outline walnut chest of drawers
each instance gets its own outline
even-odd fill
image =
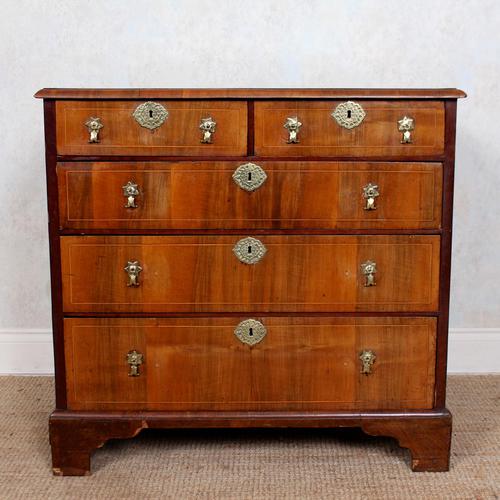
[[[453,89],[423,90],[380,90],[302,89],[289,90],[45,89],[36,94],[44,100],[56,386],[56,409],[49,420],[54,474],[79,475],[90,472],[90,453],[110,439],[133,437],[146,427],[361,427],[367,434],[391,436],[411,452],[413,471],[448,470],[452,417],[445,407],[446,369],[456,105],[463,92]]]

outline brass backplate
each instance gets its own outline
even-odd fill
[[[264,170],[258,165],[249,162],[239,166],[232,175],[234,182],[241,188],[249,192],[251,192],[259,188],[267,180],[267,176]]]
[[[233,252],[240,261],[246,264],[255,264],[259,262],[264,256],[266,254],[267,250],[263,243],[259,240],[255,238],[250,237],[246,237],[238,241],[233,248]]]
[[[364,119],[366,115],[366,113],[360,104],[352,101],[347,101],[338,105],[331,115],[336,121],[339,125],[347,129],[352,129],[360,125]]]
[[[161,126],[168,117],[168,111],[164,106],[156,102],[151,101],[147,101],[136,108],[133,114],[133,116],[138,123],[143,127],[153,130]]]
[[[235,329],[234,333],[238,339],[242,342],[252,346],[262,341],[266,335],[267,331],[264,325],[260,322],[254,319],[248,319],[239,323]]]

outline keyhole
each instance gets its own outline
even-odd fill
[[[152,118],[153,118],[153,110],[149,110],[149,117]]]
[[[253,328],[249,328],[248,334],[251,338],[253,335]]]
[[[248,172],[248,181],[251,181],[252,179],[252,173],[250,172]]]
[[[250,244],[248,247],[248,254],[252,254],[252,247]]]
[[[349,118],[350,120],[351,116],[351,112],[352,114],[351,110],[348,110],[347,113],[347,118]]]

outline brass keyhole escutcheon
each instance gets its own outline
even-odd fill
[[[359,126],[365,118],[366,113],[360,104],[352,101],[348,101],[339,104],[331,114],[332,118],[341,126],[349,130]]]
[[[232,176],[235,183],[241,188],[248,192],[251,192],[259,188],[266,180],[267,176],[264,170],[259,166],[255,164],[251,163],[245,163],[247,164],[240,165],[235,171]]]
[[[234,331],[235,336],[243,343],[247,344],[252,346],[262,341],[266,335],[267,331],[265,327],[262,323],[257,320],[253,319],[249,319],[243,321],[238,324]]]
[[[133,116],[139,125],[150,130],[154,130],[162,125],[168,117],[169,114],[167,110],[162,104],[153,101],[149,101],[139,105],[133,113]]]
[[[237,242],[233,248],[233,252],[238,259],[242,262],[246,264],[255,264],[261,260],[264,256],[266,254],[267,250],[263,243],[259,240],[251,237],[247,237],[242,239]]]

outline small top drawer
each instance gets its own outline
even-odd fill
[[[247,105],[245,101],[164,101],[131,101],[57,101],[56,109],[57,153],[63,155],[142,155],[146,156],[163,155],[195,155],[204,156],[235,155],[239,156],[247,154]]]
[[[330,100],[328,101],[264,101],[255,103],[255,153],[264,156],[285,156],[394,157],[429,156],[444,154],[444,106],[442,102],[430,101],[350,101]]]

